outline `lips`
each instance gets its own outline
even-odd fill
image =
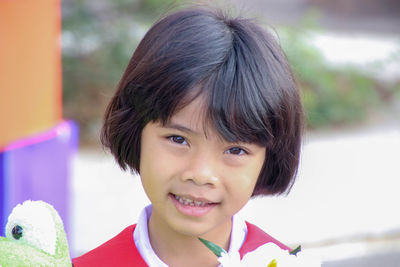
[[[189,216],[193,216],[198,217],[203,216],[205,215],[215,207],[218,203],[210,201],[210,200],[202,198],[197,198],[192,196],[184,195],[180,195],[170,194],[170,198],[171,198],[177,210],[183,214]]]

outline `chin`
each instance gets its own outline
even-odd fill
[[[205,235],[213,229],[213,227],[204,225],[204,223],[200,222],[182,222],[184,223],[177,224],[173,227],[175,231],[183,235],[188,236],[197,237]]]

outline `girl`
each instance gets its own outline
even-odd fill
[[[283,53],[273,36],[251,21],[243,18],[230,18],[217,11],[203,8],[190,8],[173,13],[158,21],[146,34],[134,53],[105,114],[102,136],[102,143],[112,152],[121,168],[139,172],[144,189],[152,204],[144,209],[137,224],[127,228],[111,240],[84,255],[73,260],[75,266],[218,266],[217,257],[199,241],[198,237],[211,241],[229,252],[239,251],[241,256],[268,242],[272,242],[284,249],[288,248],[258,228],[235,215],[252,196],[281,194],[287,192],[293,183],[299,160],[302,124],[302,109],[298,91],[289,66]]]

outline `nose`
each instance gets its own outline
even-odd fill
[[[216,171],[217,165],[217,160],[207,153],[201,152],[202,153],[197,153],[189,157],[186,164],[185,169],[182,174],[182,180],[185,182],[192,182],[197,185],[204,185],[215,186],[219,183],[219,179]]]

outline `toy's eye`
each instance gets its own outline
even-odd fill
[[[15,207],[10,215],[9,215],[6,227],[6,239],[17,243],[21,243],[43,251],[52,255],[55,255],[57,243],[56,221],[62,220],[56,216],[53,218],[52,207],[40,201],[26,201],[22,204],[19,204]],[[0,254],[2,256],[1,249],[1,236],[0,239]],[[0,265],[2,265],[2,257],[0,256]]]
[[[14,238],[14,239],[18,240],[22,237],[23,233],[23,228],[21,226],[17,225],[12,229],[12,235]]]

